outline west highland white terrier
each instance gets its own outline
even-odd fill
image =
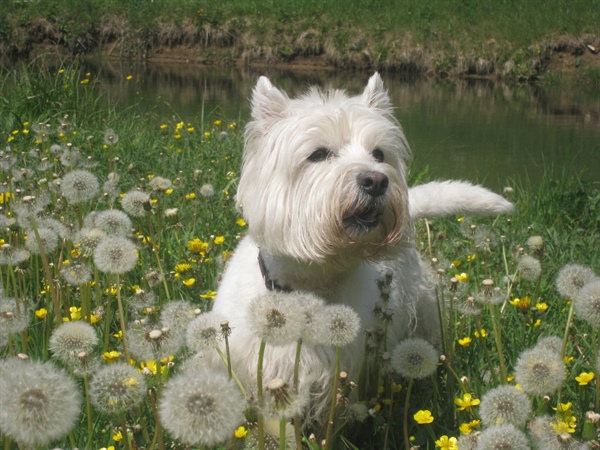
[[[419,336],[436,343],[438,319],[431,274],[416,249],[413,223],[417,218],[459,214],[496,215],[513,211],[512,203],[484,188],[460,181],[433,182],[409,188],[406,179],[409,148],[380,76],[375,73],[360,96],[348,96],[343,91],[312,88],[300,97],[292,99],[263,76],[259,79],[252,95],[252,118],[246,127],[244,156],[237,198],[248,226],[248,234],[239,244],[227,266],[213,308],[214,313],[228,320],[232,331],[229,340],[233,368],[250,393],[256,390],[257,359],[261,342],[251,318],[257,301],[273,293],[294,296],[298,304],[298,314],[302,314],[302,294],[320,297],[327,303],[350,306],[359,315],[361,331],[343,351],[341,368],[356,383],[364,355],[365,329],[377,327],[377,318],[373,312],[381,298],[380,281],[382,272],[391,277],[386,308],[390,322],[386,333],[390,348],[406,336]],[[328,346],[315,344],[302,347],[299,369],[300,388],[312,393],[311,405],[305,413],[316,417],[327,409],[326,397],[333,377],[334,349]],[[275,345],[266,344],[263,363],[263,383],[279,378],[292,385],[297,344]]]

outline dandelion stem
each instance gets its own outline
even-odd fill
[[[392,389],[390,393],[390,403],[389,410],[388,419],[386,423],[383,449],[387,449],[388,447],[389,434],[390,428],[392,424],[393,410],[394,390]]]
[[[264,450],[265,446],[264,425],[264,418],[262,410],[264,405],[263,390],[263,361],[266,345],[266,341],[262,338],[259,350],[257,366],[257,402],[258,406],[257,423],[257,430],[258,446],[259,450]]]
[[[299,385],[299,370],[300,360],[302,345],[302,339],[299,339],[297,343],[296,350],[294,370],[293,387],[296,394],[298,393]],[[296,415],[293,419],[294,430],[297,450],[302,450],[301,421],[300,415]]]
[[[150,450],[153,450],[155,444],[158,442],[158,446],[159,450],[165,450],[164,440],[162,434],[162,425],[159,418],[156,403],[155,397],[152,389],[150,389],[149,394],[153,416],[154,416],[155,426],[155,431],[151,446],[150,445]]]
[[[58,324],[62,323],[62,320],[60,306],[60,301],[55,288],[47,256],[41,240],[35,219],[32,216],[31,221],[32,227],[39,249],[43,267],[47,282],[51,298],[54,306],[56,319],[56,323]]]
[[[122,333],[122,338],[124,350],[125,358],[128,364],[130,361],[130,357],[125,329],[125,320],[123,307],[121,299],[120,290],[120,279],[119,274],[116,274],[116,294],[119,316],[120,326]]]
[[[573,321],[574,311],[574,303],[575,302],[571,301],[567,319],[561,352],[561,358],[564,362],[564,360],[566,353],[566,348],[569,336],[571,326]]]
[[[238,386],[238,387],[244,396],[247,397],[247,393],[243,385],[240,380],[230,366],[230,362],[226,356],[218,346],[216,344],[215,348],[217,352],[225,364],[229,366],[230,372],[232,377]]]
[[[335,350],[335,364],[333,381],[332,386],[331,399],[329,415],[327,425],[326,437],[325,446],[325,450],[328,450],[332,448],[333,434],[333,428],[335,416],[335,412],[337,404],[337,390],[340,370],[341,356],[341,347],[336,345]]]
[[[502,340],[498,317],[496,313],[496,309],[494,305],[489,305],[489,309],[492,323],[495,342],[498,355],[499,362],[499,366],[501,378],[501,383],[503,384],[507,383],[507,378],[506,363],[504,357]]]
[[[409,442],[408,423],[408,417],[410,401],[410,397],[412,389],[414,378],[410,377],[407,389],[406,400],[404,407],[403,422],[403,433],[404,439],[405,449],[410,449],[411,447]]]
[[[283,419],[280,419],[279,442],[279,450],[285,450],[286,448],[286,422],[287,422],[285,418],[281,418]]]
[[[128,435],[125,414],[121,414],[121,421],[122,427],[121,425],[122,431],[123,439],[125,450],[130,450],[129,436]]]
[[[93,426],[92,419],[91,406],[89,392],[89,375],[86,373],[83,378],[84,380],[85,399],[86,405],[86,413],[88,433],[88,438],[91,438],[93,434]]]

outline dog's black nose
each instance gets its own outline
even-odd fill
[[[369,171],[358,174],[356,179],[359,186],[368,194],[374,197],[383,195],[386,191],[389,184],[389,180],[387,176],[381,172],[373,171]]]

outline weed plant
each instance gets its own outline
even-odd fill
[[[93,75],[80,76],[76,67],[66,66],[57,71],[6,73],[0,95],[0,129],[6,145],[0,155],[1,196],[0,259],[0,439],[4,448],[174,448],[256,448],[461,449],[515,448],[560,449],[595,448],[600,410],[598,349],[600,344],[599,242],[600,198],[598,186],[573,179],[546,180],[537,189],[512,180],[504,194],[517,205],[514,216],[485,219],[459,217],[416,223],[418,245],[434,275],[441,325],[438,342],[405,341],[402,347],[388,349],[366,343],[369,364],[376,368],[360,382],[340,376],[332,403],[336,426],[320,433],[284,425],[301,412],[285,415],[273,434],[231,371],[211,372],[193,353],[217,347],[227,363],[226,338],[236,330],[209,315],[221,270],[247,228],[234,202],[241,157],[243,124],[212,116],[201,123],[187,123],[114,108],[95,92]],[[280,381],[265,381],[287,408],[295,392]],[[380,283],[383,301],[390,281],[384,277]],[[345,350],[336,342],[336,355]]]

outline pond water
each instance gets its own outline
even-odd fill
[[[413,152],[412,171],[419,171],[428,167],[430,177],[467,179],[499,190],[514,179],[537,185],[543,176],[557,176],[565,172],[571,175],[581,174],[584,179],[600,182],[600,97],[574,92],[540,90],[530,86],[510,86],[487,80],[436,81],[423,79],[407,79],[395,74],[382,75]],[[345,88],[354,93],[361,92],[370,74],[360,73],[317,72],[264,69],[248,69],[205,67],[181,64],[162,65],[104,62],[89,67],[99,78],[105,92],[122,106],[137,104],[151,108],[158,118],[172,118],[197,123],[206,117],[245,121],[248,117],[251,91],[259,75],[267,75],[275,85],[284,89],[291,95],[298,94],[313,84]]]

